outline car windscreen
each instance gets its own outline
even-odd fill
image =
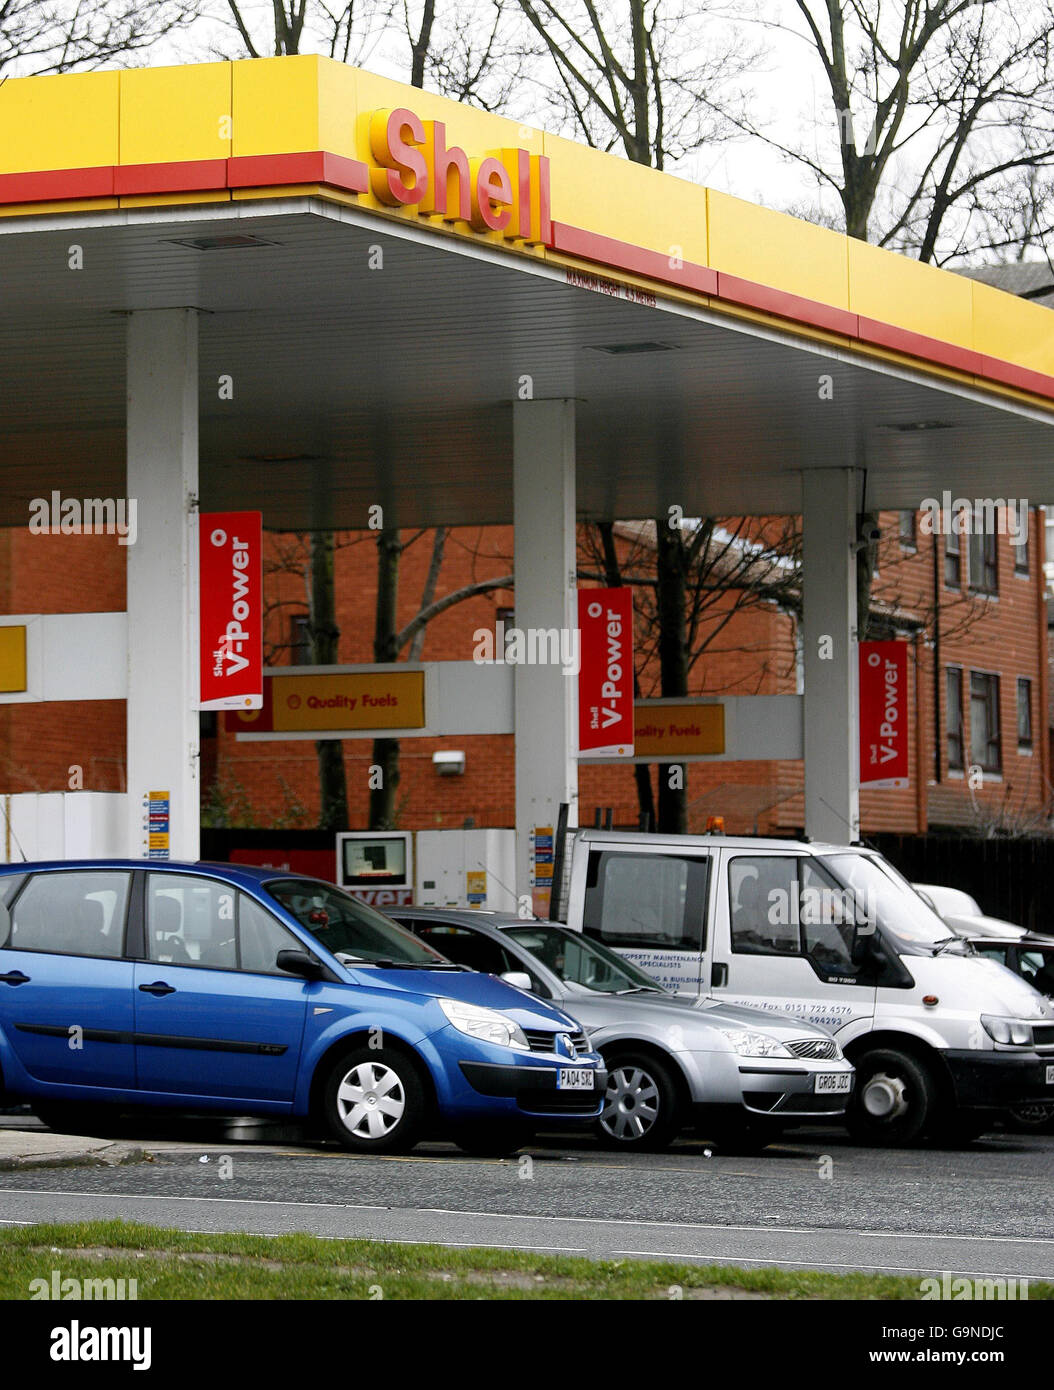
[[[373,908],[332,885],[308,879],[290,878],[268,881],[263,885],[266,892],[293,916],[324,947],[350,964],[377,964],[381,962],[431,968],[451,966],[444,956]]]
[[[858,906],[858,916],[869,922],[875,922],[886,933],[895,949],[928,954],[937,946],[956,954],[969,954],[971,949],[965,939],[953,938],[949,927],[899,875],[893,876],[867,855],[854,853],[835,853],[820,856],[821,860],[842,884],[853,892]]]
[[[665,992],[655,979],[606,947],[586,937],[562,928],[534,924],[508,928],[504,933],[529,952],[564,982],[593,992],[611,994],[641,991]]]

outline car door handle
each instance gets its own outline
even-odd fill
[[[30,978],[20,971],[16,970],[4,974],[0,974],[0,981],[15,986],[24,983],[29,982]]]
[[[138,990],[157,996],[163,996],[176,992],[174,987],[162,981],[156,981],[150,984],[141,984]]]
[[[728,967],[727,963],[716,963],[712,964],[711,987],[722,987],[727,985],[728,977]]]

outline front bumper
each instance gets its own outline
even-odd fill
[[[962,1108],[1004,1110],[1011,1106],[1039,1102],[1054,1102],[1054,1082],[1047,1082],[1048,1068],[1054,1068],[1054,1055],[1046,1056],[1031,1052],[1022,1054],[994,1051],[946,1050],[941,1053],[948,1067],[954,1089],[956,1104]]]
[[[800,1118],[841,1115],[845,1112],[852,1093],[853,1069],[843,1062],[832,1062],[823,1067],[819,1065],[808,1068],[778,1068],[744,1060],[739,1065],[744,1107],[751,1113]],[[849,1089],[839,1091],[819,1091],[815,1089],[818,1075],[849,1075]]]
[[[597,1117],[601,1111],[607,1082],[607,1071],[602,1068],[590,1068],[594,1087],[590,1090],[560,1090],[557,1086],[557,1074],[561,1067],[555,1064],[510,1064],[461,1061],[459,1065],[462,1074],[471,1087],[481,1095],[513,1099],[524,1114],[552,1119],[588,1119]]]

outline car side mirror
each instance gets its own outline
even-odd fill
[[[530,976],[527,972],[514,970],[503,973],[500,978],[507,983],[516,987],[530,992],[534,986]]]
[[[284,949],[277,952],[276,963],[277,967],[284,972],[300,976],[309,980],[315,980],[323,977],[324,969],[323,965],[305,951],[292,949]]]

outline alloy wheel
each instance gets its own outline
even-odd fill
[[[362,1062],[352,1067],[341,1080],[336,1095],[337,1111],[341,1121],[350,1133],[361,1139],[379,1139],[390,1133],[402,1119],[406,1108],[406,1094],[401,1079],[393,1069],[378,1062]]]

